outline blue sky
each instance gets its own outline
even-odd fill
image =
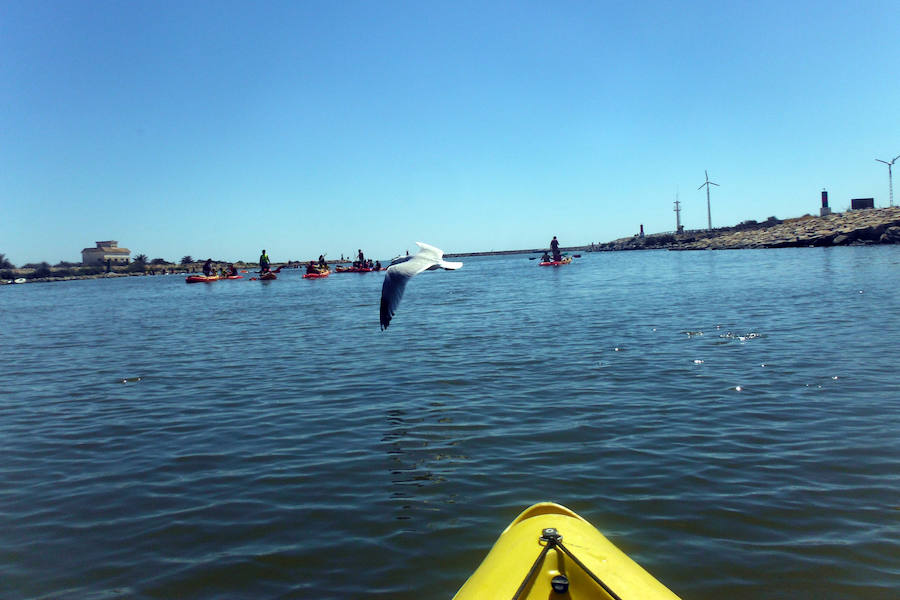
[[[80,260],[80,249],[113,238],[134,252],[176,261],[183,256],[254,260],[264,246],[274,261],[363,251],[386,259],[425,241],[454,252],[544,247],[555,234],[565,246],[607,241],[635,233],[642,222],[648,233],[675,229],[675,192],[683,203],[682,223],[689,228],[706,227],[705,169],[720,187],[712,189],[713,225],[818,212],[820,190],[827,187],[834,210],[844,210],[853,197],[875,197],[877,207],[889,204],[887,168],[873,159],[900,155],[900,6],[894,2],[315,2],[40,2],[0,2],[0,251],[14,262]]]

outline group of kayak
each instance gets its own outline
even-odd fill
[[[207,259],[203,267],[203,275],[189,275],[186,279],[186,283],[211,282],[226,279],[243,279],[232,262],[225,267],[219,267],[218,272],[211,259]],[[380,262],[365,258],[363,252],[358,250],[358,260],[353,261],[351,267],[335,266],[335,273],[359,273],[376,272],[384,270]],[[560,253],[557,237],[553,236],[550,245],[550,251],[545,251],[541,259],[540,266],[559,266],[568,264],[572,262],[572,257],[564,256]],[[306,271],[302,278],[313,279],[328,277],[331,273],[329,266],[323,255],[319,255],[318,261],[309,261],[305,267]],[[276,273],[280,271],[282,267],[270,270],[270,260],[264,248],[259,259],[259,277],[252,277],[251,280],[260,280],[264,281],[277,279]]]
[[[366,260],[362,260],[354,261],[350,267],[339,266],[335,267],[335,272],[340,273],[361,273],[382,271],[382,266],[379,260],[374,262],[370,259]]]
[[[217,270],[210,258],[204,263],[202,275],[189,275],[186,279],[186,283],[211,282],[226,279],[242,279],[234,265],[230,264]],[[383,270],[380,261],[373,261],[365,258],[363,252],[358,250],[358,260],[354,261],[350,267],[337,266],[334,272],[343,273],[363,273]],[[309,261],[305,266],[306,271],[302,278],[306,279],[314,279],[328,277],[331,271],[324,255],[320,255],[317,261]],[[270,268],[271,262],[265,249],[263,249],[259,259],[259,277],[251,277],[250,280],[259,280],[264,281],[277,279],[276,273],[280,272],[284,265],[274,270]]]

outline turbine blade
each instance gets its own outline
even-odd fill
[[[702,184],[697,188],[698,190],[702,189],[705,185],[708,185],[705,183],[703,184]]]
[[[719,184],[713,182],[709,182],[709,184],[717,186],[719,186]]]
[[[891,161],[892,163],[897,160],[900,159],[900,155],[897,156]]]
[[[891,164],[886,161],[879,159],[874,159],[878,162],[881,162],[885,164]]]

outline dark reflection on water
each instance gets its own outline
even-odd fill
[[[379,332],[377,310],[380,275],[338,276],[309,283],[292,271],[267,284],[245,280],[192,287],[173,277],[8,286],[0,289],[3,340],[0,355],[0,598],[75,597],[450,598],[502,530],[523,507],[540,500],[559,500],[582,514],[684,598],[830,597],[893,598],[898,590],[900,456],[896,351],[900,249],[874,247],[692,253],[651,252],[586,255],[568,267],[543,270],[525,257],[469,259],[459,272],[424,273],[412,283],[389,331]]]

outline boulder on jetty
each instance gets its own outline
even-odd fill
[[[881,244],[900,244],[900,207],[856,210],[819,217],[807,216],[781,221],[773,217],[761,223],[749,221],[735,227],[675,234],[671,233],[649,235],[644,237],[624,238],[600,245],[599,250],[628,250],[651,249],[690,250],[768,248]]]

